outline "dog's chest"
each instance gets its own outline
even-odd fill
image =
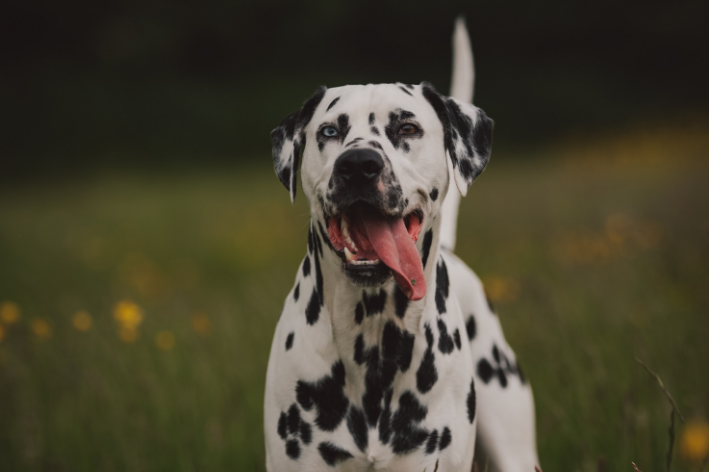
[[[272,349],[267,381],[265,425],[270,470],[318,470],[336,466],[341,470],[367,470],[371,467],[392,470],[422,470],[440,460],[451,466],[465,462],[474,439],[475,397],[472,361],[467,343],[461,342],[461,332],[465,332],[458,306],[445,290],[437,290],[419,307],[404,302],[393,283],[381,289],[366,289],[333,307],[332,314],[319,299],[317,274],[303,275],[304,260],[296,285],[288,298],[278,325]],[[311,324],[315,310],[318,319]],[[446,263],[438,261],[444,272]]]

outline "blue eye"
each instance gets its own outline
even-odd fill
[[[331,126],[329,126],[322,129],[322,134],[327,137],[334,137],[338,136],[338,132],[337,129]]]

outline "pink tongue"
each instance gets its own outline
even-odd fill
[[[426,284],[424,276],[422,262],[415,245],[413,241],[409,236],[403,219],[389,219],[384,217],[371,207],[360,210],[361,219],[366,229],[368,239],[377,255],[394,273],[394,277],[400,288],[409,299],[413,301],[422,299],[426,292]]]

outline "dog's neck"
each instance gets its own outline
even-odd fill
[[[435,269],[439,255],[440,214],[432,220],[431,227],[423,229],[416,244],[419,254],[425,260],[424,273],[427,289],[423,299],[416,301],[409,301],[401,291],[392,277],[380,287],[357,287],[342,271],[342,261],[329,244],[329,240],[323,223],[316,220],[311,220],[311,234],[309,238],[308,251],[315,266],[316,287],[321,284],[320,293],[324,295],[322,302],[323,314],[329,317],[333,338],[338,350],[344,350],[345,357],[352,357],[351,350],[355,338],[363,333],[367,345],[381,344],[383,331],[388,323],[394,323],[398,328],[414,335],[422,334],[425,321],[421,318],[423,313],[436,313],[436,308],[425,310],[428,304],[435,304],[437,282]],[[427,236],[430,241],[429,250],[425,250]],[[318,280],[317,270],[321,271],[322,281]]]

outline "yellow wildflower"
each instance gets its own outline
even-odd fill
[[[156,345],[161,349],[165,351],[169,351],[173,349],[175,344],[175,337],[173,333],[169,331],[160,331],[156,337]]]
[[[121,327],[118,331],[118,337],[124,342],[128,343],[132,343],[136,341],[138,337],[138,332],[136,329]]]
[[[631,223],[628,217],[622,214],[613,214],[608,217],[605,222],[605,233],[608,240],[615,245],[621,245],[625,240],[630,232]]]
[[[85,332],[91,328],[92,324],[92,319],[86,311],[82,310],[77,312],[76,312],[72,318],[72,323],[75,328],[80,331]]]
[[[211,322],[207,315],[203,313],[199,313],[194,315],[191,320],[194,331],[199,335],[204,336],[208,334],[211,329]]]
[[[143,314],[141,309],[134,303],[130,301],[124,300],[118,303],[117,303],[114,309],[114,317],[121,327],[130,330],[136,330],[143,320]]]
[[[0,306],[0,321],[8,325],[12,324],[18,321],[20,317],[20,308],[16,303],[8,301],[4,301]]]
[[[513,279],[508,277],[494,276],[489,276],[484,278],[483,282],[486,295],[492,302],[510,302],[517,299],[519,292],[519,284]]]
[[[701,420],[695,420],[687,423],[682,432],[679,440],[680,452],[683,458],[690,462],[700,462],[709,457],[709,424]]]
[[[52,328],[46,320],[42,318],[36,318],[31,321],[30,327],[32,331],[39,339],[44,340],[49,339],[52,335]]]

